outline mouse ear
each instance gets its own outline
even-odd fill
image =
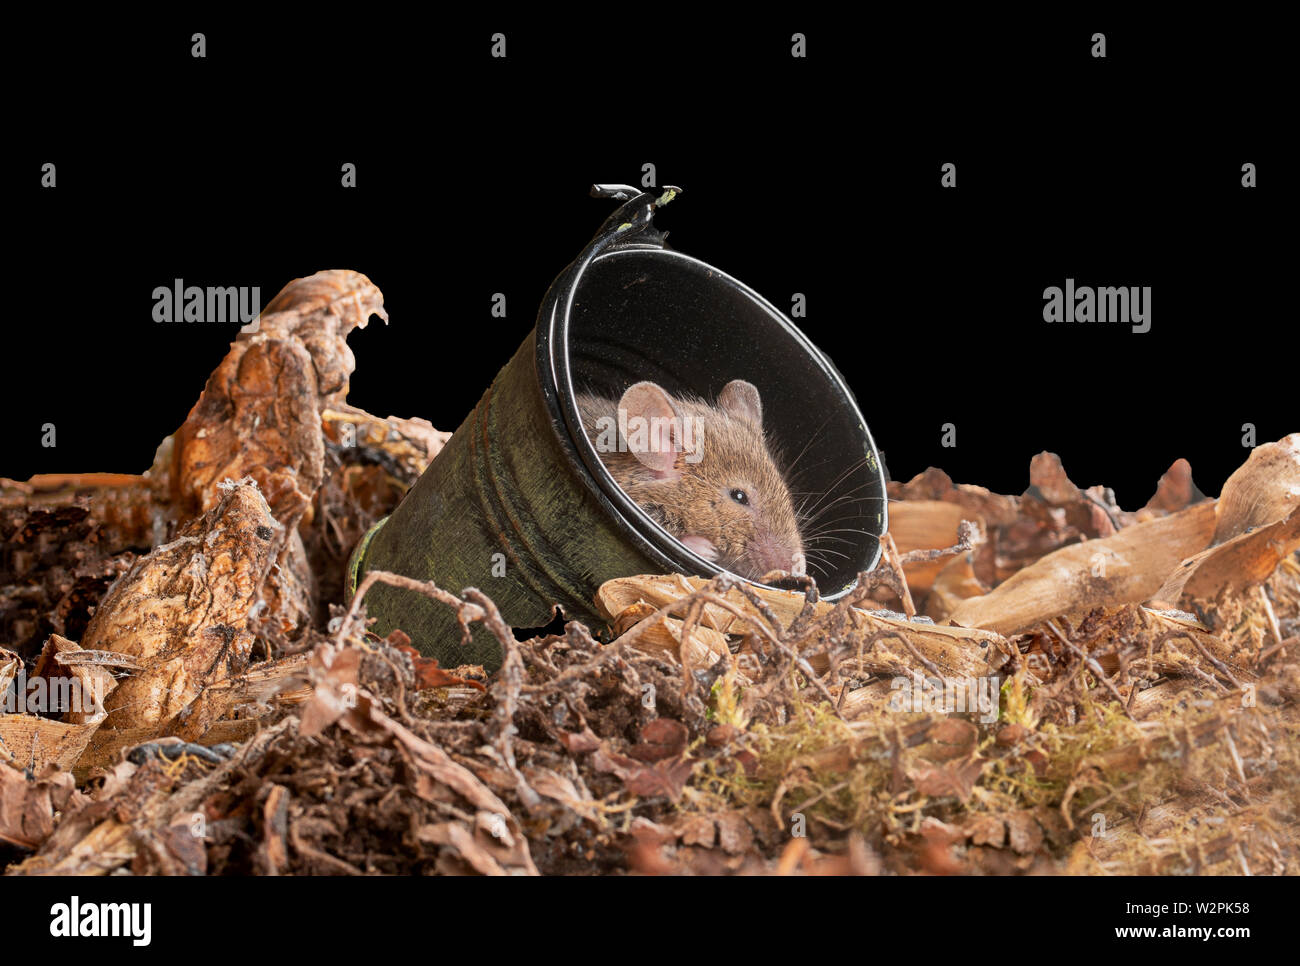
[[[718,403],[720,408],[734,418],[748,421],[761,428],[762,424],[762,405],[758,390],[753,384],[743,380],[733,380],[724,387],[719,396]]]
[[[662,479],[676,475],[675,465],[677,453],[682,449],[681,431],[678,425],[678,415],[671,399],[665,390],[656,383],[644,381],[633,385],[626,390],[619,403],[619,427],[628,449],[636,459]]]

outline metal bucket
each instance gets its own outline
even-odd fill
[[[389,570],[455,591],[474,586],[488,594],[513,627],[532,627],[548,624],[558,603],[567,618],[600,625],[593,595],[606,579],[644,573],[718,574],[721,569],[684,547],[625,495],[605,469],[578,418],[574,388],[616,397],[633,382],[652,379],[672,394],[693,393],[713,400],[728,380],[747,379],[761,390],[766,431],[784,453],[804,452],[794,468],[792,489],[836,500],[833,564],[815,575],[824,598],[834,599],[854,588],[857,573],[874,568],[887,522],[885,484],[875,445],[851,392],[831,363],[781,312],[745,285],[709,265],[668,248],[651,221],[655,209],[677,193],[673,188],[658,197],[624,186],[595,186],[592,193],[626,202],[605,223],[587,248],[554,281],[543,300],[536,327],[401,503],[358,544],[349,567],[349,597],[366,570]],[[379,635],[400,627],[420,650],[446,666],[475,662],[494,670],[502,661],[498,642],[479,627],[468,647],[450,608],[409,591],[376,582],[364,600]]]

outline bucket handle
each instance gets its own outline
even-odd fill
[[[653,227],[652,220],[655,210],[669,203],[683,191],[678,186],[666,185],[659,194],[622,184],[592,184],[590,191],[591,197],[606,198],[624,202],[602,225],[594,237],[588,249],[605,249],[630,244],[663,247],[668,234],[659,232]],[[588,260],[581,257],[577,261],[584,264]]]

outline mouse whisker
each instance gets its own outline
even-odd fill
[[[821,548],[813,552],[819,555],[823,555],[828,554],[840,557],[846,560],[850,559],[849,555],[836,550],[832,550],[828,548]],[[805,558],[809,555],[805,550]]]
[[[810,545],[826,542],[831,542],[851,546],[856,546],[858,542],[840,537],[836,537],[819,534],[806,538],[806,543]],[[852,532],[850,531],[840,531],[843,532]]]
[[[808,453],[816,439],[823,431],[832,417],[828,415],[818,428],[809,437],[803,448],[793,461],[786,466],[784,475],[789,480],[800,460]]]
[[[862,534],[870,532],[861,526],[839,527],[833,525],[842,522],[854,522],[859,518],[853,517],[845,517],[827,521],[823,525],[812,530],[804,531],[806,539],[811,539],[822,534],[837,533],[853,533]]]
[[[827,513],[845,504],[851,505],[855,503],[868,503],[873,501],[871,497],[856,497],[846,494],[821,508],[817,512],[810,515],[806,513],[799,519],[803,526],[808,526],[817,522]]]
[[[842,478],[835,481],[829,489],[823,494],[823,498],[827,498],[836,495],[841,485],[848,481]],[[875,481],[864,481],[846,492],[852,493],[872,486]]]
[[[840,485],[862,466],[866,463],[865,457],[845,469],[830,485],[821,499],[811,507],[809,511],[817,509],[821,502],[833,496]],[[850,493],[856,492],[864,487],[871,486],[874,481],[869,481],[854,488]]]
[[[857,493],[864,489],[870,488],[873,485],[869,481],[858,484],[850,489],[837,491],[834,489],[822,495],[822,500],[829,499],[833,497],[841,496]],[[821,501],[814,505],[814,507],[819,505]]]
[[[831,503],[823,507],[816,513],[806,517],[805,522],[814,522],[829,512],[844,505],[851,505],[857,503],[866,503],[871,502],[871,497],[855,497],[847,494],[838,498]]]
[[[822,564],[822,566],[828,566],[825,558],[815,551],[804,550],[803,553],[803,559],[808,560],[810,562]]]
[[[864,459],[844,469],[831,483],[827,488],[822,498],[825,499],[834,494],[835,490],[861,466],[865,463]]]

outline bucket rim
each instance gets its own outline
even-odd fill
[[[887,487],[878,448],[852,391],[834,364],[783,312],[747,284],[704,261],[667,247],[664,236],[651,223],[656,197],[647,192],[631,200],[610,217],[590,245],[553,282],[541,304],[536,331],[536,358],[540,388],[553,429],[566,452],[587,472],[579,474],[604,511],[612,515],[640,552],[668,572],[694,572],[710,577],[725,573],[754,586],[781,590],[732,572],[692,552],[659,524],[622,490],[604,465],[586,433],[578,411],[570,361],[570,325],[575,299],[585,274],[595,263],[629,257],[660,259],[706,277],[710,283],[724,285],[763,314],[812,361],[850,412],[865,446],[863,455],[872,475],[872,485],[879,510],[880,536],[888,531]],[[872,542],[865,563],[846,584],[826,594],[819,585],[819,598],[834,602],[858,586],[857,574],[875,569],[883,553],[878,540]]]

